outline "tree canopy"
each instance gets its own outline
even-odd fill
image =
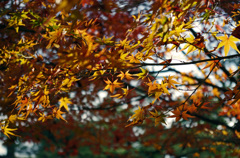
[[[16,141],[25,142],[32,142],[38,144],[38,156],[50,156],[121,157],[151,157],[168,155],[178,157],[240,157],[240,88],[239,73],[240,69],[238,44],[240,40],[240,5],[237,0],[133,0],[21,0],[17,1],[9,0],[2,0],[0,4],[0,87],[1,138],[8,147],[8,157],[11,150],[10,146]]]

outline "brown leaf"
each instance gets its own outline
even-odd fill
[[[237,27],[236,27],[234,31],[232,33],[233,36],[240,39],[240,26],[239,26]]]

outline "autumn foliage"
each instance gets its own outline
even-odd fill
[[[0,122],[2,135],[1,139],[7,142],[14,140],[33,142],[40,145],[43,150],[64,157],[68,156],[137,157],[160,156],[169,155],[179,157],[183,156],[192,157],[240,157],[240,99],[239,62],[240,52],[238,46],[240,39],[240,10],[240,6],[237,1],[215,0],[157,0],[153,1],[139,0],[134,1],[108,0],[24,0],[17,1],[5,0],[0,2],[0,70],[0,111],[2,115]]]

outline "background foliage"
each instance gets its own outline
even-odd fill
[[[228,1],[224,0],[158,0],[154,1],[140,0],[129,1],[113,0],[27,0],[21,1],[3,0],[0,4],[0,86],[1,138],[7,148],[7,155],[1,157],[14,157],[14,153],[53,157],[163,157],[167,155],[178,157],[239,157],[240,126],[239,59],[239,51],[237,47],[240,36],[239,15],[240,6],[237,0]],[[23,142],[30,142],[34,144],[30,150],[23,146]]]

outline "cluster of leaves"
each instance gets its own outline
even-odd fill
[[[180,156],[189,155],[197,157],[207,152],[217,155],[218,148],[224,148],[230,152],[223,153],[235,156],[239,155],[239,146],[234,146],[240,142],[239,126],[240,116],[239,69],[239,61],[231,68],[227,67],[226,61],[240,57],[237,45],[240,37],[238,31],[240,27],[238,22],[231,19],[239,15],[239,5],[233,4],[228,8],[223,8],[233,11],[227,15],[221,14],[222,10],[213,1],[191,0],[162,0],[149,2],[141,0],[124,5],[124,1],[71,0],[53,1],[14,1],[8,0],[0,3],[5,9],[0,10],[0,37],[2,41],[0,45],[1,112],[6,118],[2,119],[0,123],[2,133],[8,137],[22,135],[23,139],[39,142],[39,138],[52,142],[60,141],[59,146],[52,146],[51,151],[58,151],[59,155],[69,154],[74,155],[78,154],[78,147],[91,144],[93,148],[98,146],[97,150],[91,149],[96,155],[102,152],[108,155],[114,154],[102,147],[113,146],[108,137],[114,139],[113,144],[119,144],[126,155],[126,149],[133,147],[132,142],[140,142],[142,146],[151,147],[160,153]],[[180,72],[177,67],[191,64],[197,71],[189,71],[189,66]],[[139,7],[146,5],[142,12],[136,13],[133,7]],[[235,126],[230,126],[224,119],[236,120]],[[214,16],[227,17],[223,24]],[[62,126],[70,127],[72,134],[65,130]],[[44,130],[48,132],[45,137],[40,131]],[[170,118],[176,119],[168,126]],[[155,137],[151,136],[153,131],[157,131]],[[31,132],[28,136],[22,133]],[[78,142],[73,141],[89,138]],[[98,135],[92,131],[99,131]],[[213,142],[212,146],[206,145]],[[234,25],[230,31],[230,25]],[[133,110],[135,114],[129,114]],[[87,130],[83,131],[84,126]],[[106,142],[101,141],[105,138]]]

